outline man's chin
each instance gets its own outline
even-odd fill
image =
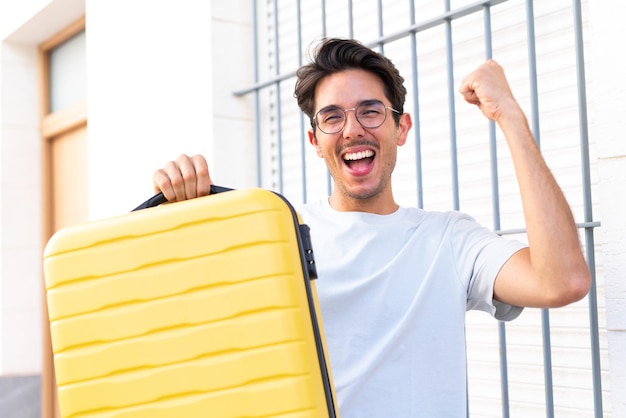
[[[377,196],[381,192],[381,188],[373,185],[357,185],[344,189],[344,194],[349,198],[354,200],[365,201],[373,198]]]

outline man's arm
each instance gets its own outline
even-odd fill
[[[578,234],[570,208],[561,190],[545,162],[535,142],[523,112],[513,96],[502,69],[495,61],[489,60],[463,81],[460,91],[469,103],[476,104],[487,118],[496,122],[506,138],[511,154],[520,190],[529,244],[529,248],[519,251],[507,261],[497,276],[494,288],[494,299],[517,306],[540,307],[559,307],[576,301],[587,295],[591,282],[591,276],[581,250]]]

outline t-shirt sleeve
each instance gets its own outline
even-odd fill
[[[467,287],[467,310],[481,310],[490,314],[499,320],[506,321],[514,319],[521,314],[523,308],[496,301],[493,297],[493,290],[496,277],[502,267],[511,256],[528,245],[521,242],[501,237],[479,224],[471,217],[464,215],[460,215],[454,226],[452,244],[458,272],[461,279]]]

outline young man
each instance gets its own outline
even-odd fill
[[[511,151],[521,193],[529,243],[528,247],[497,236],[462,213],[435,213],[399,206],[393,198],[391,178],[396,162],[397,148],[405,143],[413,121],[403,110],[406,92],[401,75],[388,59],[353,40],[325,39],[318,48],[313,62],[299,69],[295,92],[300,108],[310,119],[309,141],[330,170],[335,186],[329,199],[298,207],[303,220],[310,226],[319,278],[317,286],[341,417],[460,417],[466,415],[466,372],[464,318],[466,309],[484,310],[502,321],[518,317],[523,307],[558,307],[583,298],[590,287],[590,274],[581,251],[577,232],[569,206],[539,152],[522,111],[511,92],[501,67],[493,60],[483,64],[463,81],[460,91],[466,101],[477,106],[487,118],[495,121],[503,132]],[[207,195],[211,181],[205,158],[182,156],[154,173],[154,189],[162,191],[171,202]]]

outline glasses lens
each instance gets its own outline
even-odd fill
[[[343,127],[346,115],[343,109],[333,107],[321,109],[316,116],[316,122],[319,128],[324,132],[328,134],[335,133],[339,132]]]
[[[378,101],[374,101],[370,102],[366,102],[359,104],[356,109],[356,115],[358,120],[364,128],[375,128],[380,126],[385,121],[386,115],[386,110],[385,106],[382,102]]]

